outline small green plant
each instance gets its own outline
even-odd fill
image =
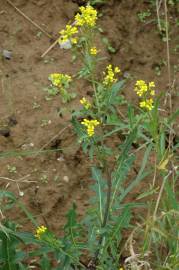
[[[46,89],[48,93],[50,96],[54,96],[58,94],[60,92],[62,99],[63,103],[69,102],[72,99],[76,97],[76,94],[74,93],[69,93],[68,90],[70,86],[70,84],[72,80],[71,76],[64,74],[58,73],[54,73],[49,76],[49,80],[51,81],[51,86]]]
[[[8,172],[11,173],[17,173],[17,169],[16,166],[8,164],[7,167]]]
[[[42,183],[46,183],[47,185],[48,181],[48,176],[45,174],[43,174],[40,178],[40,181],[41,179]]]
[[[34,109],[39,109],[40,108],[40,104],[39,104],[35,101],[34,100],[32,107]]]
[[[46,119],[42,119],[41,121],[41,125],[39,126],[43,127],[47,126],[51,124],[51,120]]]
[[[137,14],[139,21],[144,23],[145,21],[146,23],[146,19],[151,16],[151,11],[149,10],[140,12]]]

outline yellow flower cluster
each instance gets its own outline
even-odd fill
[[[66,84],[71,82],[72,80],[71,76],[67,75],[68,74],[55,73],[53,75],[52,73],[49,77],[49,78],[54,86],[61,87],[62,87]]]
[[[149,82],[148,86],[146,82],[142,80],[138,80],[135,85],[135,89],[134,89],[139,97],[141,97],[147,93],[150,93],[151,96],[154,96],[155,95],[154,86],[155,88],[155,83],[153,82]]]
[[[87,99],[83,97],[80,101],[80,102],[84,107],[84,108],[88,110],[91,106],[91,104]]]
[[[146,99],[146,100],[140,102],[140,106],[141,108],[145,108],[150,111],[151,110],[153,109],[153,100],[151,97],[150,99]]]
[[[96,120],[91,120],[85,119],[80,123],[85,126],[86,126],[87,130],[87,133],[89,137],[92,137],[94,134],[94,129],[98,124],[99,126],[100,122]]]
[[[145,81],[141,80],[138,80],[135,85],[135,89],[134,89],[139,97],[140,97],[146,93],[148,89],[147,84],[146,85]]]
[[[114,76],[118,73],[120,73],[120,69],[117,67],[116,67],[113,69],[111,64],[109,64],[106,69],[107,69],[107,72],[104,72],[105,77],[104,78],[103,84],[106,86],[109,86],[117,81],[117,78]]]
[[[97,16],[97,12],[92,6],[88,5],[85,7],[83,6],[79,8],[80,12],[81,13],[77,13],[75,17],[75,23],[74,21],[73,25],[67,24],[65,29],[64,29],[59,32],[60,36],[60,37],[58,40],[59,43],[61,48],[68,49],[72,48],[72,44],[77,44],[78,42],[78,37],[75,35],[78,34],[78,26],[87,26],[92,28],[93,27],[96,25]]]
[[[77,43],[77,39],[76,37],[72,37],[79,32],[78,31],[78,30],[76,26],[74,26],[67,24],[66,27],[66,29],[60,31],[59,34],[61,35],[59,39],[59,43],[61,44],[67,42],[68,40],[71,41],[72,44],[76,44]]]
[[[90,54],[92,55],[96,55],[98,52],[96,47],[92,47],[90,50]]]
[[[97,17],[97,12],[92,6],[88,5],[86,7],[82,6],[81,8],[80,6],[80,12],[82,13],[77,13],[75,17],[75,21],[77,26],[83,26],[85,25],[90,27],[94,27],[96,23]]]
[[[42,226],[37,227],[35,237],[40,240],[42,235],[47,231],[47,228],[46,227],[42,225]]]
[[[154,91],[155,85],[155,83],[153,82],[149,82],[148,84],[143,80],[138,80],[135,85],[135,87],[134,89],[138,96],[142,98],[143,99],[140,103],[140,107],[149,110],[149,111],[153,109],[153,100],[152,98],[155,94],[155,89]]]

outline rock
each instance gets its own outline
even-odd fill
[[[4,58],[8,60],[10,60],[12,56],[12,52],[8,50],[3,50],[3,52],[2,53]]]
[[[69,181],[69,177],[68,176],[64,176],[63,179],[64,182],[68,183]]]

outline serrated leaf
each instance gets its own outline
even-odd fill
[[[133,190],[135,186],[137,186],[140,182],[141,181],[148,175],[149,175],[149,172],[147,172],[146,173],[145,168],[147,164],[150,153],[152,149],[153,145],[152,144],[148,146],[145,152],[141,167],[136,178],[133,180],[131,182],[128,186],[120,196],[119,200],[120,202],[123,201],[123,200],[129,192]]]
[[[95,167],[93,167],[92,170],[92,178],[96,180],[97,184],[97,197],[99,200],[99,209],[100,217],[101,225],[103,221],[104,207],[104,200],[103,193],[104,195],[103,191],[104,181],[102,177],[101,171]]]
[[[121,91],[123,86],[125,82],[125,80],[121,80],[119,81],[114,84],[113,85],[111,89],[108,93],[107,100],[106,99],[107,106],[114,104],[116,104],[116,97],[119,92],[120,91]]]

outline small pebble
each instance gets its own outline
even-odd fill
[[[10,60],[12,56],[12,55],[11,51],[5,50],[4,49],[2,53],[5,59]]]
[[[64,176],[63,178],[64,182],[68,183],[69,181],[69,177],[68,176]]]
[[[61,49],[71,49],[72,47],[70,40],[68,40],[64,42],[59,44]]]
[[[64,161],[64,159],[61,155],[58,159],[57,157],[57,161],[62,162]]]
[[[24,192],[22,191],[20,191],[19,194],[19,196],[23,197],[24,196]]]
[[[24,150],[26,150],[35,146],[34,145],[32,142],[28,144],[24,144],[20,147]]]

